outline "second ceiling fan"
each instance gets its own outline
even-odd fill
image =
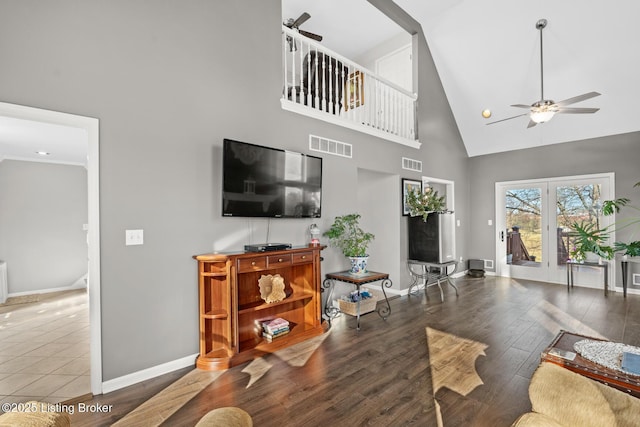
[[[549,121],[556,113],[571,114],[580,114],[593,113],[597,112],[600,108],[590,108],[568,107],[567,106],[601,95],[597,92],[590,92],[557,102],[550,100],[544,99],[544,81],[543,58],[543,39],[542,30],[547,26],[547,19],[541,19],[536,22],[536,27],[540,32],[540,62],[541,84],[541,99],[530,105],[520,104],[513,104],[512,107],[523,108],[531,111],[511,117],[487,123],[489,125],[528,115],[530,119],[527,128],[530,128],[538,124]]]

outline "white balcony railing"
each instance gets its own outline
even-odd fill
[[[348,59],[322,46],[313,40],[301,35],[296,31],[283,26],[282,36],[283,58],[283,75],[284,89],[281,104],[284,109],[357,130],[416,148],[421,147],[418,138],[416,117],[417,95],[409,92]]]

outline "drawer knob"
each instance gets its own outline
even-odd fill
[[[256,264],[255,260],[254,262],[253,260],[251,263],[252,266],[255,266]]]
[[[302,255],[301,258],[302,259],[306,259],[306,255]]]
[[[280,258],[279,257],[278,262],[283,262],[283,260],[284,259]]]

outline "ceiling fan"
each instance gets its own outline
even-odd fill
[[[309,13],[304,12],[296,19],[290,18],[282,23],[287,27],[293,29],[297,31],[302,35],[317,41],[322,41],[323,37],[319,35],[299,29],[299,26],[306,22],[311,17]]]
[[[530,120],[527,129],[539,124],[549,121],[556,113],[569,114],[580,114],[593,113],[597,112],[600,108],[589,108],[567,107],[569,105],[583,101],[601,95],[597,92],[590,92],[557,102],[550,100],[544,98],[543,49],[543,41],[542,30],[547,26],[547,19],[541,19],[536,22],[536,27],[540,32],[540,62],[541,84],[541,99],[530,105],[520,104],[513,104],[512,107],[522,108],[530,110],[530,112],[503,119],[487,123],[489,125],[501,122],[523,116],[529,115]]]

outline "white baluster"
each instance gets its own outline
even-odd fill
[[[296,40],[292,36],[291,43],[291,67],[292,73],[291,71],[292,76],[291,89],[292,87],[291,94],[291,100],[294,102],[298,102],[298,95],[296,87],[296,67],[295,69],[296,50],[293,48],[296,44]]]
[[[307,73],[305,92],[305,96],[306,98],[305,105],[310,106],[312,102],[311,85],[311,68],[313,65],[311,59],[311,48],[310,44],[307,44],[307,51],[306,55],[307,61],[306,69],[303,71]]]

